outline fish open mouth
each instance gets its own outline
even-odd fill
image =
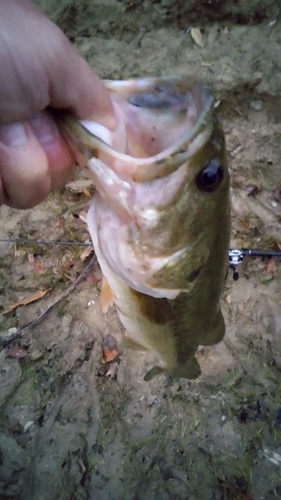
[[[212,130],[212,117],[214,99],[208,86],[200,83],[193,83],[187,77],[173,77],[149,78],[127,81],[108,81],[104,82],[110,93],[120,124],[110,137],[109,131],[105,132],[102,126],[88,120],[80,122],[69,114],[63,113],[57,114],[57,119],[63,134],[71,145],[79,151],[79,163],[81,163],[81,153],[84,158],[84,163],[92,157],[97,157],[119,174],[130,176],[134,182],[148,182],[168,175],[174,171],[192,156],[210,137]]]

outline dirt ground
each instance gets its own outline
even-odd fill
[[[103,339],[122,331],[114,309],[104,316],[99,308],[100,274],[97,263],[74,291],[52,308],[43,321],[0,352],[0,500],[268,500],[281,498],[281,266],[278,261],[247,258],[239,268],[240,278],[235,283],[229,275],[221,304],[228,329],[224,341],[214,347],[201,349],[197,355],[204,374],[197,381],[175,380],[160,376],[148,383],[142,379],[152,362],[150,355],[126,350],[114,364],[102,363],[115,350],[104,351]],[[232,247],[281,249],[281,171],[280,167],[281,143],[280,117],[281,113],[281,18],[276,4],[271,2],[270,13],[256,23],[251,21],[242,24],[223,20],[201,23],[204,46],[200,48],[192,39],[188,22],[184,26],[166,22],[154,29],[132,25],[128,29],[109,25],[106,16],[102,25],[85,12],[79,23],[61,25],[92,66],[104,78],[126,78],[138,76],[183,73],[194,75],[213,84],[217,96],[218,112],[225,130],[232,185]],[[33,320],[69,287],[91,258],[80,259],[84,248],[75,246],[43,246],[36,243],[20,244],[0,242],[0,314],[10,305],[39,291],[48,291],[41,299],[0,316],[0,332],[4,339],[13,327],[20,329]],[[78,172],[74,185],[52,194],[46,202],[32,210],[18,211],[1,206],[0,233],[2,239],[22,237],[36,240],[85,242],[89,237],[85,224],[77,215],[86,211],[93,191]]]

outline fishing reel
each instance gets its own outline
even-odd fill
[[[236,281],[239,279],[239,274],[237,270],[237,266],[242,263],[243,259],[243,250],[234,249],[230,249],[229,252],[229,267],[233,274],[233,280]]]
[[[243,249],[229,249],[229,267],[233,274],[233,280],[236,281],[239,279],[239,274],[237,270],[237,266],[241,264],[243,261],[244,256],[259,257],[265,257],[269,258],[274,257],[281,257],[281,251],[262,250],[258,249],[247,249],[241,248]]]

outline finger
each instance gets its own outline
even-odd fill
[[[47,194],[51,187],[51,181],[48,169],[48,163],[47,156],[27,124],[16,123],[18,124],[3,126],[0,131],[0,168],[2,180],[2,185],[1,202],[16,208],[29,208],[40,202]]]
[[[75,160],[66,142],[60,135],[51,115],[47,112],[40,112],[29,121],[32,130],[44,151],[47,157],[49,169],[49,173],[51,178],[51,189],[59,189],[68,181],[72,173],[74,172],[76,164]]]
[[[18,123],[0,127],[0,169],[1,173],[0,196],[0,203],[4,203],[15,208],[30,208],[39,203],[45,198],[53,187],[59,187],[66,181],[70,174],[73,166],[73,160],[67,147],[59,135],[54,124],[43,121],[43,127],[41,118],[41,128],[34,118],[32,125],[25,123]]]

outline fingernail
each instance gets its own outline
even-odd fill
[[[9,147],[17,147],[21,146],[25,144],[27,140],[27,135],[24,124],[19,122],[14,123],[6,125],[2,125],[0,128],[0,142]]]
[[[52,117],[46,112],[40,112],[34,116],[29,122],[32,129],[38,140],[42,146],[48,145],[48,144],[53,142],[57,138],[58,134],[58,130],[54,121]]]

